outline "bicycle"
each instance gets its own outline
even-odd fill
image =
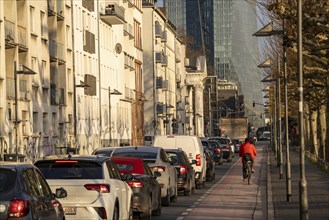
[[[251,176],[252,172],[252,162],[249,160],[245,163],[246,175],[247,173],[246,177],[247,175],[248,185],[250,185]]]

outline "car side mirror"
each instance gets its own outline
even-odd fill
[[[155,179],[161,176],[161,173],[158,171],[154,171],[154,175],[153,173],[154,179]]]
[[[121,175],[121,179],[124,181],[129,181],[133,179],[133,175],[129,173],[126,173]]]
[[[62,186],[61,188],[57,188],[55,193],[55,197],[58,198],[63,198],[67,197],[67,192]]]

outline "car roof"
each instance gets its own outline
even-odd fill
[[[115,152],[119,151],[120,152],[138,151],[147,152],[158,152],[161,148],[162,147],[152,146],[129,146],[125,147],[122,147],[115,149]]]
[[[19,171],[20,170],[28,168],[36,168],[33,164],[29,163],[21,162],[12,162],[4,161],[0,161],[0,168],[13,169],[15,169]]]
[[[95,161],[101,163],[102,163],[110,158],[104,155],[51,155],[53,156],[49,156],[44,159],[38,160],[36,163],[43,161],[47,161],[70,160],[88,161]]]

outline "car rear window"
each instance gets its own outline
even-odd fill
[[[103,175],[102,168],[101,164],[89,161],[69,161],[71,160],[65,161],[60,160],[58,161],[41,161],[34,163],[40,170],[46,179],[103,179]]]
[[[15,184],[16,178],[16,172],[12,171],[14,170],[0,168],[0,195],[8,191],[13,189]]]
[[[113,156],[118,156],[135,157],[145,159],[156,159],[157,157],[157,153],[155,152],[144,152],[140,151],[136,152],[135,151],[125,152],[121,152],[117,150],[115,150],[112,155]]]

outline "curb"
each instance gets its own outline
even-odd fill
[[[267,217],[268,220],[274,220],[274,211],[273,204],[272,191],[271,174],[271,169],[270,164],[271,166],[270,155],[269,148],[267,148],[267,208],[268,212]]]

